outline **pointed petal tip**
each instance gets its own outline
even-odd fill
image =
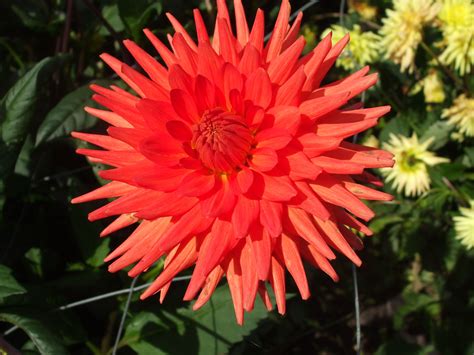
[[[303,300],[307,300],[309,299],[311,295],[309,291],[308,291],[303,294],[301,294],[302,301]]]
[[[130,270],[127,274],[129,277],[134,277],[138,276],[141,272],[142,271],[136,270],[135,270],[139,264],[136,264],[135,267]]]
[[[121,270],[123,268],[115,266],[114,267],[114,263],[112,263],[112,264],[108,266],[108,272],[113,273],[115,273]],[[106,261],[106,260],[108,257],[104,259],[104,262],[107,262],[113,259],[114,258],[110,258],[110,259]]]
[[[70,201],[71,204],[77,204],[81,203],[81,201],[80,197],[75,197],[77,198],[72,198]]]
[[[323,39],[323,41],[330,41],[332,38],[332,31],[329,31]]]

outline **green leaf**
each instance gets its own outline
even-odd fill
[[[27,177],[31,174],[32,153],[34,149],[34,144],[33,140],[32,135],[28,135],[26,138],[24,143],[21,149],[15,165],[15,169],[14,170],[15,174],[20,175]]]
[[[87,214],[85,208],[78,206],[72,206],[69,215],[74,229],[75,239],[77,242],[83,258],[87,264],[93,267],[97,267],[103,265],[103,261],[104,259],[110,251],[109,242],[110,238],[100,238],[99,236],[101,229],[99,225],[91,223],[87,220]]]
[[[40,96],[39,92],[46,81],[57,68],[64,57],[47,57],[38,63],[21,78],[16,83],[7,93],[3,99],[1,109],[2,117],[1,121],[2,139],[7,145],[14,144],[21,144],[29,131],[30,124],[35,114],[36,104]]]
[[[439,314],[440,310],[439,300],[428,295],[423,293],[417,293],[409,291],[403,295],[404,301],[403,305],[397,310],[393,319],[395,329],[400,329],[403,325],[404,320],[409,314],[422,311],[426,312],[432,316],[436,316]]]
[[[430,146],[430,150],[437,150],[441,148],[449,141],[449,137],[453,127],[444,121],[438,121],[429,127],[421,137],[419,141],[423,142],[427,140],[432,137],[435,138]]]
[[[227,285],[217,288],[212,297],[210,302],[197,311],[193,311],[191,307],[180,309],[173,313],[167,311],[155,312],[142,312],[134,316],[127,327],[125,335],[121,342],[121,346],[129,346],[139,354],[167,354],[171,353],[196,354],[220,354],[227,353],[231,346],[240,341],[253,330],[257,327],[259,321],[267,317],[268,313],[262,303],[257,299],[254,310],[250,313],[246,313],[246,318],[243,326],[239,326],[235,321],[232,300]]]
[[[64,97],[47,115],[38,130],[36,138],[36,146],[54,139],[68,136],[73,131],[85,130],[94,126],[97,120],[93,117],[84,111],[84,106],[95,106],[91,98],[92,93],[88,84],[75,90]],[[101,81],[96,84],[105,85],[111,82],[108,81]]]
[[[156,1],[142,0],[119,0],[118,5],[120,16],[125,26],[129,32],[135,39],[139,38],[141,30],[148,21],[150,16],[155,12],[158,16],[161,12],[161,3]]]
[[[0,281],[1,279],[0,288],[0,298],[4,298],[12,295],[21,294],[25,293],[26,291],[15,279],[11,274],[11,270],[4,265],[0,265]]]
[[[464,147],[465,156],[463,160],[463,164],[467,167],[474,167],[474,147],[466,147],[465,149]]]
[[[103,6],[102,10],[102,14],[104,18],[116,32],[122,32],[125,27],[119,13],[118,5],[116,3],[112,4]],[[107,28],[103,26],[98,33],[103,36],[110,34]]]
[[[370,224],[370,228],[374,233],[378,233],[382,231],[386,226],[403,221],[402,217],[398,215],[385,215],[387,216],[383,216],[375,218]]]
[[[12,5],[12,9],[15,13],[20,19],[23,24],[27,27],[34,30],[39,29],[46,26],[48,21],[48,7],[47,3],[43,0],[16,0],[16,4]]]
[[[16,146],[12,145],[7,145],[2,141],[0,139],[0,176],[7,176],[13,169],[17,160],[18,155],[20,151],[21,147]]]
[[[44,90],[47,81],[64,60],[68,56],[59,56],[55,57],[48,57],[39,62],[32,68],[13,85],[2,99],[0,105],[0,176],[5,176],[11,173],[14,168],[23,143],[29,132],[32,121],[37,113],[36,106],[41,94],[40,88]]]
[[[398,116],[391,119],[384,127],[381,132],[379,136],[380,141],[385,142],[389,141],[390,134],[394,134],[396,135],[400,134],[404,135],[408,135],[410,131],[410,127],[405,117],[403,116]]]
[[[32,309],[27,310],[27,309],[9,309],[0,311],[0,320],[14,324],[26,332],[29,337],[33,342],[41,354],[50,355],[56,355],[68,354],[68,352],[61,340],[55,333],[45,326],[40,317],[35,314],[36,312]]]

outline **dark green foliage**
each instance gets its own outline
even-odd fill
[[[121,231],[107,240],[97,237],[106,223],[87,221],[87,214],[101,204],[70,205],[70,199],[101,185],[96,168],[74,153],[77,143],[69,136],[72,131],[106,132],[103,124],[84,112],[82,107],[93,105],[89,84],[120,85],[120,81],[99,60],[99,53],[107,52],[128,63],[134,63],[119,41],[129,37],[155,55],[140,29],[148,27],[164,40],[171,29],[163,13],[172,12],[194,36],[192,8],[200,8],[210,29],[215,10],[214,1],[184,0],[4,0],[0,4],[0,204],[0,328],[2,333],[15,326],[20,328],[0,337],[25,354],[110,354],[126,298],[123,294],[65,310],[58,307],[101,294],[129,287],[131,279],[123,272],[109,275],[102,259],[130,233]],[[365,239],[366,249],[360,253],[364,263],[358,272],[361,307],[363,354],[472,354],[474,350],[474,257],[455,238],[452,219],[459,207],[474,197],[474,149],[471,138],[461,144],[451,139],[452,127],[440,118],[443,105],[426,106],[422,93],[407,95],[428,70],[426,52],[416,56],[421,68],[415,75],[402,74],[394,63],[383,60],[373,66],[382,79],[367,95],[367,106],[391,104],[392,110],[371,133],[382,142],[388,141],[390,134],[411,135],[414,131],[421,140],[435,136],[431,149],[451,162],[431,168],[432,190],[418,199],[397,196],[393,204],[372,203],[377,215],[370,225],[376,236]],[[118,354],[353,354],[355,328],[351,266],[340,256],[334,265],[342,280],[336,285],[318,270],[308,268],[308,277],[313,296],[306,303],[300,300],[293,282],[288,277],[288,311],[285,317],[266,311],[258,298],[253,313],[247,314],[244,327],[236,326],[228,288],[224,283],[216,291],[211,302],[197,312],[191,310],[192,305],[181,301],[187,282],[175,282],[162,306],[155,297],[142,303],[134,293]],[[338,21],[339,2],[321,1],[305,13],[305,22],[318,38],[327,26]],[[266,32],[277,16],[277,1],[244,1],[251,24],[257,6],[266,10]],[[365,31],[378,22],[391,1],[375,0],[368,2],[379,7],[378,17],[370,24],[354,12],[345,17],[348,27],[359,22]],[[152,281],[162,268],[162,262],[138,279],[138,285]],[[453,83],[443,73],[448,103],[456,96]],[[334,81],[347,74],[336,68],[329,75]],[[440,33],[430,31],[428,39],[439,40]],[[306,2],[294,0],[291,7],[296,10]],[[472,76],[465,83],[472,91],[474,83]]]

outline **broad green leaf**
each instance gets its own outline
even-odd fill
[[[119,13],[118,5],[116,3],[112,4],[103,6],[102,11],[102,15],[116,32],[122,32],[125,27]],[[99,34],[104,36],[110,34],[106,27],[101,27]]]
[[[40,278],[44,276],[43,265],[43,254],[40,248],[30,248],[25,254],[25,263],[26,261],[28,267],[34,275],[36,275]]]
[[[127,327],[124,337],[121,342],[121,346],[129,346],[139,354],[167,354],[171,353],[194,354],[220,354],[227,353],[231,346],[240,341],[253,330],[257,327],[259,321],[267,317],[268,313],[260,300],[256,300],[254,311],[245,314],[245,321],[243,326],[239,326],[235,320],[232,301],[227,285],[217,288],[212,297],[210,302],[197,311],[193,311],[191,307],[180,309],[175,313],[164,311],[155,313],[147,312],[142,312],[134,316]]]
[[[468,147],[464,148],[465,155],[463,159],[463,164],[467,167],[474,167],[474,147]]]
[[[13,85],[2,99],[0,105],[0,176],[6,176],[11,173],[14,168],[23,143],[29,132],[31,123],[37,112],[37,103],[41,96],[41,91],[47,84],[48,80],[66,58],[66,56],[59,56],[55,57],[48,57],[39,62],[32,68]]]
[[[38,63],[21,78],[16,83],[7,93],[2,101],[0,121],[3,141],[8,145],[13,144],[21,144],[28,133],[31,122],[35,115],[35,110],[37,102],[40,96],[40,91],[53,72],[58,68],[64,57],[47,57]]]
[[[88,114],[84,110],[84,106],[95,106],[91,99],[92,93],[88,84],[75,90],[64,97],[47,115],[38,130],[36,138],[36,146],[54,139],[68,136],[72,131],[83,130],[90,128],[96,123],[97,119]],[[110,83],[106,81],[96,83],[103,85]]]
[[[12,295],[21,294],[25,293],[26,291],[15,279],[11,274],[11,270],[4,265],[0,265],[0,298],[4,298]]]
[[[51,330],[45,326],[44,322],[41,321],[41,318],[36,315],[33,309],[6,309],[0,311],[0,320],[16,325],[24,331],[33,342],[41,354],[50,355],[56,355],[69,354],[66,348],[63,344],[59,336],[58,336]]]
[[[441,148],[449,141],[449,137],[453,127],[444,121],[438,121],[429,127],[421,137],[419,141],[423,142],[427,140],[432,137],[434,137],[433,141],[429,148],[431,150],[437,150]]]
[[[16,162],[14,171],[16,175],[21,175],[26,177],[30,176],[31,173],[32,153],[34,149],[34,143],[32,135],[28,135],[22,147]]]
[[[408,135],[410,131],[410,127],[405,118],[406,117],[398,116],[391,119],[384,127],[380,133],[379,137],[380,141],[385,142],[389,140],[391,134],[396,134]]]

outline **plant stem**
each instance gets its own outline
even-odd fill
[[[92,12],[99,20],[114,38],[119,44],[121,44],[123,39],[120,34],[116,32],[110,24],[103,16],[101,12],[92,2],[91,0],[82,0],[83,2]],[[126,64],[130,64],[133,62],[131,57],[127,52],[123,50],[122,53],[122,57],[124,61]]]
[[[469,92],[468,88],[464,86],[463,82],[445,65],[442,63],[438,57],[429,47],[423,40],[420,44],[423,49],[436,61],[438,65],[445,73],[447,75],[452,79],[455,84],[459,89],[463,89],[467,92]]]

